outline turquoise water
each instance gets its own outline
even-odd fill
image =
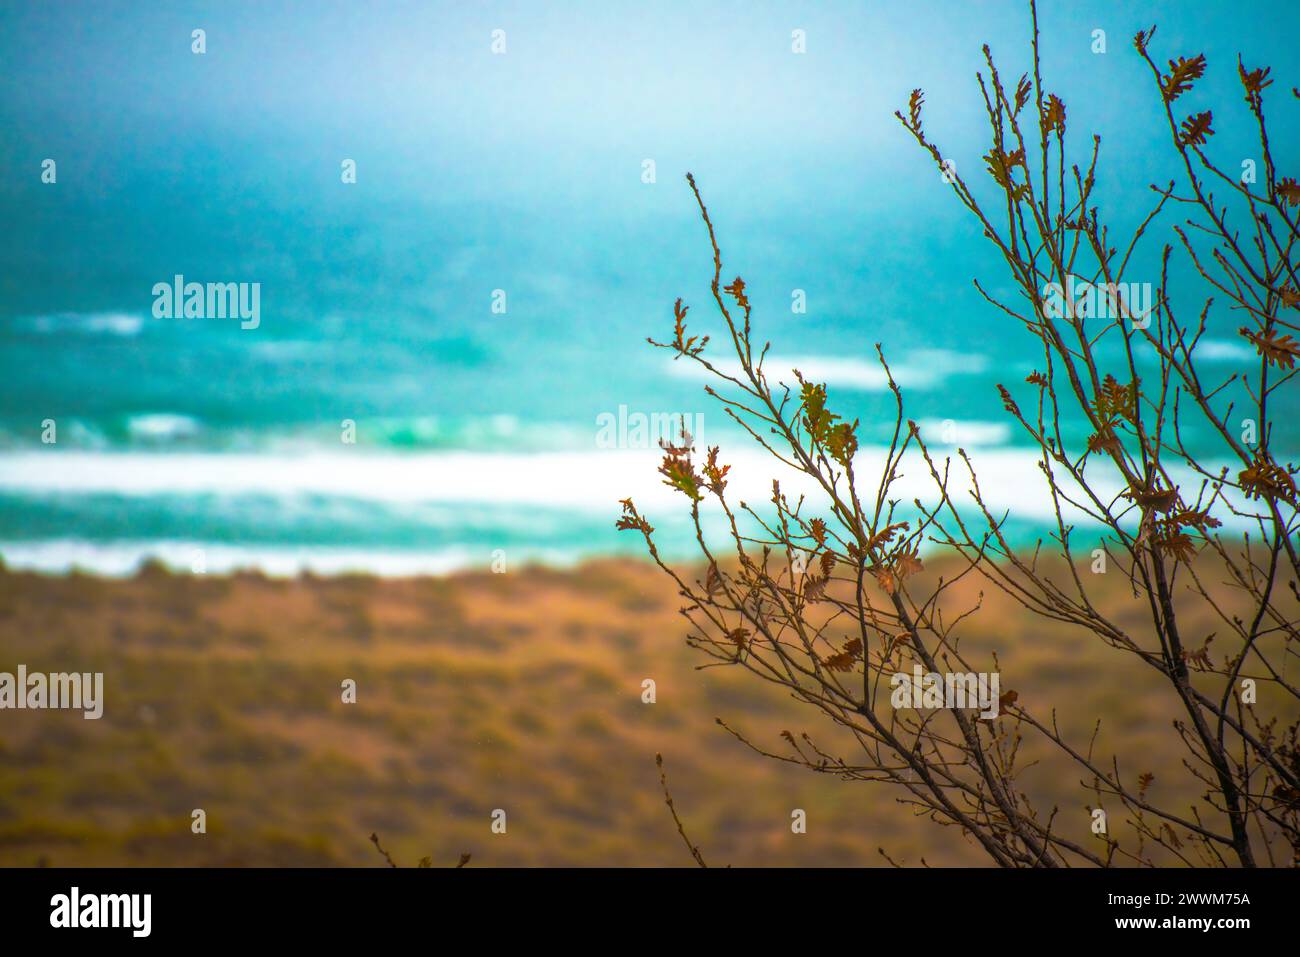
[[[773,340],[771,370],[797,367],[830,385],[835,410],[860,420],[865,462],[892,431],[893,406],[875,362],[874,342],[885,344],[914,417],[941,448],[963,445],[988,461],[994,494],[1026,535],[1045,526],[1029,449],[1001,408],[995,383],[1019,384],[1040,363],[1031,339],[986,305],[969,282],[974,275],[1005,291],[1001,269],[887,112],[928,75],[944,96],[968,98],[979,42],[991,33],[1013,50],[1025,28],[1017,5],[926,32],[899,20],[900,49],[936,42],[964,52],[948,65],[891,54],[864,74],[861,46],[880,25],[854,6],[805,16],[827,55],[792,65],[780,6],[755,13],[747,39],[720,55],[712,44],[739,27],[707,17],[656,67],[652,30],[611,60],[597,38],[633,9],[572,27],[506,7],[515,52],[499,64],[480,57],[485,25],[452,8],[394,9],[359,20],[343,5],[140,13],[133,8],[5,9],[0,55],[13,68],[2,89],[5,230],[0,240],[0,553],[9,564],[125,572],[149,554],[179,565],[362,568],[391,573],[532,560],[565,563],[590,555],[641,551],[636,537],[613,531],[620,497],[648,501],[672,551],[690,548],[658,481],[655,449],[602,448],[602,415],[702,414],[704,439],[737,463],[736,486],[762,501],[774,473],[680,364],[644,341],[670,335],[673,299],[691,303],[691,327],[721,340],[709,306],[710,252],[682,174],[693,168],[714,210],[730,275],[747,277],[760,337]],[[1112,90],[1070,115],[1118,132],[1114,175],[1103,187],[1123,220],[1136,220],[1158,167],[1141,126],[1151,98],[1125,92],[1134,72],[1119,26],[1106,62],[1053,35],[1067,91]],[[260,283],[258,328],[242,329],[237,319],[155,317],[153,287],[180,273],[189,281]],[[1212,332],[1213,368],[1228,371],[1250,360],[1227,314]],[[934,108],[962,148],[978,145],[961,110]],[[427,57],[408,37],[407,14],[436,31]],[[214,40],[203,60],[186,47],[196,17]],[[716,56],[746,66],[745,78],[720,80],[708,64]],[[1060,13],[1058,27],[1087,32],[1087,13]],[[58,183],[40,182],[40,161],[58,156]],[[357,160],[357,183],[341,182],[341,158]],[[672,34],[685,9],[669,8],[660,31]],[[656,182],[643,182],[643,158],[656,156]],[[724,116],[739,117],[735,138],[718,132]],[[793,290],[805,291],[807,312],[791,312]],[[1245,33],[1266,54],[1275,41]],[[1299,409],[1278,409],[1283,428]]]

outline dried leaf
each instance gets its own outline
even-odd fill
[[[906,521],[889,524],[882,530],[875,534],[869,541],[867,547],[868,551],[872,551],[890,542],[898,532],[905,531],[910,527]]]
[[[745,292],[745,283],[738,275],[730,285],[724,286],[724,291],[733,296],[739,306],[743,309],[748,310],[750,306],[749,301]]]
[[[748,645],[751,632],[747,629],[742,627],[738,627],[727,632],[725,638],[737,646],[738,651],[743,651]]]
[[[1015,184],[1013,174],[1015,166],[1024,167],[1024,150],[1018,149],[1009,155],[995,147],[983,157],[990,173],[1001,187],[1011,193],[1015,201],[1021,201],[1029,195],[1029,187],[1024,184]]]
[[[875,566],[871,570],[880,585],[888,594],[892,595],[896,592],[898,583],[892,571],[884,566]]]
[[[826,538],[826,523],[821,519],[813,519],[810,523],[810,532],[814,540],[819,547],[824,546]]]
[[[1156,487],[1148,489],[1128,489],[1123,495],[1133,501],[1145,510],[1150,510],[1156,512],[1167,512],[1176,504],[1178,492],[1177,488],[1163,488]]]
[[[1268,67],[1258,68],[1247,73],[1239,57],[1239,76],[1247,94],[1247,102],[1253,102],[1253,98],[1258,96],[1262,90],[1274,82],[1267,78],[1272,69]]]
[[[1209,654],[1209,646],[1214,636],[1208,636],[1202,648],[1190,652],[1184,649],[1182,655],[1183,659],[1191,664],[1195,669],[1203,672],[1212,670],[1213,666]]]
[[[924,100],[924,95],[921,89],[913,89],[909,99],[909,127],[914,133],[921,134],[921,111]]]
[[[652,339],[646,339],[652,345],[662,348],[672,348],[680,355],[691,357],[698,356],[703,350],[709,339],[707,335],[700,339],[694,336],[686,337],[686,327],[685,320],[689,307],[682,304],[682,300],[678,298],[674,305],[674,339],[669,343],[660,343]]]
[[[711,562],[706,573],[705,588],[708,595],[712,596],[722,590],[723,586],[723,581],[716,564]]]
[[[1186,509],[1173,514],[1166,521],[1173,528],[1193,527],[1205,534],[1206,528],[1216,528],[1221,526],[1222,522],[1209,514],[1208,510],[1196,510]]]
[[[1206,68],[1206,59],[1203,54],[1199,54],[1190,60],[1180,57],[1177,61],[1169,60],[1170,73],[1161,79],[1161,90],[1166,103],[1170,103],[1189,90],[1195,81],[1202,77]]]
[[[725,477],[730,469],[730,465],[719,466],[717,462],[719,447],[714,446],[709,448],[707,455],[707,462],[703,469],[707,482],[707,488],[716,495],[721,495],[726,486]]]
[[[1196,548],[1193,539],[1184,532],[1178,531],[1171,531],[1156,539],[1154,543],[1157,548],[1173,558],[1189,563],[1195,558]]]
[[[1186,146],[1203,146],[1208,137],[1214,134],[1211,124],[1212,120],[1212,111],[1204,111],[1185,120],[1182,125],[1180,140]]]
[[[1108,423],[1100,430],[1089,437],[1087,443],[1090,452],[1095,453],[1106,451],[1117,453],[1122,451],[1122,442],[1113,428]]]
[[[1261,454],[1249,468],[1239,473],[1239,482],[1244,492],[1252,499],[1267,498],[1279,498],[1289,502],[1295,502],[1297,495],[1297,489],[1293,477],[1288,470],[1266,458]]]
[[[1131,422],[1136,418],[1137,402],[1140,384],[1138,380],[1122,386],[1112,375],[1107,374],[1103,380],[1101,389],[1094,403],[1094,410],[1098,418],[1108,422],[1117,416]]]
[[[1027,102],[1032,92],[1032,87],[1027,74],[1023,74],[1019,81],[1015,92],[1014,103],[1013,116],[1018,115],[1021,110]]]
[[[1065,131],[1066,111],[1064,103],[1054,94],[1048,94],[1047,101],[1043,108],[1043,114],[1040,123],[1043,134],[1046,135],[1054,130],[1063,135]]]
[[[620,500],[623,511],[622,516],[616,521],[616,530],[637,530],[648,536],[653,533],[654,529],[647,521],[638,514],[631,499]]]
[[[840,423],[831,428],[827,437],[826,447],[834,460],[847,467],[850,463],[858,448],[858,442],[856,436],[857,419],[851,425],[847,423]]]
[[[1270,329],[1256,333],[1243,326],[1238,332],[1255,345],[1258,354],[1264,358],[1267,364],[1289,369],[1294,368],[1298,357],[1300,357],[1300,344],[1290,334],[1278,336],[1276,330]]]
[[[850,671],[856,660],[861,657],[862,647],[861,639],[853,638],[848,641],[841,652],[821,660],[822,665],[830,670],[844,672]]]
[[[894,570],[898,581],[923,570],[923,563],[915,551],[902,552],[896,559]]]

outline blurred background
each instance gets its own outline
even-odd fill
[[[893,112],[924,87],[926,128],[972,182],[987,188],[985,110],[974,79],[987,41],[1009,83],[1030,67],[1026,2],[550,2],[546,3],[0,2],[0,669],[104,671],[105,718],[62,712],[6,712],[0,725],[0,864],[382,864],[367,838],[375,831],[398,860],[495,864],[689,864],[662,800],[653,754],[664,752],[677,804],[712,864],[882,864],[879,846],[904,863],[982,863],[976,847],[910,814],[883,788],[853,786],[758,757],[714,725],[718,714],[776,750],[781,730],[821,732],[802,708],[728,670],[697,672],[669,580],[643,562],[640,536],[615,532],[619,498],[635,497],[671,559],[695,554],[651,448],[601,442],[602,424],[658,414],[703,416],[702,442],[721,445],[736,497],[766,501],[774,468],[726,419],[688,366],[644,341],[671,338],[673,299],[690,304],[689,329],[722,345],[709,294],[712,254],[684,173],[695,173],[719,231],[726,279],[745,277],[773,379],[795,367],[830,387],[832,409],[861,423],[860,475],[892,432],[895,412],[873,346],[884,345],[913,417],[939,451],[972,450],[992,506],[1008,509],[1010,534],[1028,542],[1050,515],[1028,445],[1014,432],[995,390],[1039,366],[1032,339],[982,300],[970,280],[1011,297],[1004,268]],[[1151,206],[1150,184],[1176,176],[1153,80],[1130,46],[1135,32],[1158,22],[1157,57],[1206,53],[1211,68],[1191,99],[1216,107],[1212,148],[1230,170],[1257,151],[1236,77],[1236,57],[1276,68],[1269,109],[1288,110],[1296,56],[1285,2],[1044,2],[1039,6],[1045,83],[1067,102],[1069,141],[1082,163],[1092,131],[1103,135],[1098,196],[1115,229],[1137,226]],[[973,624],[968,653],[998,652],[1005,682],[1083,741],[1104,714],[1098,746],[1149,755],[1154,800],[1200,788],[1181,773],[1167,705],[1154,688],[1098,679],[1107,653],[1088,635],[1057,633],[993,595]],[[260,283],[260,321],[155,318],[153,288],[179,274],[194,282]],[[1027,790],[1088,833],[1076,780],[1048,764],[1027,774]],[[1252,358],[1231,315],[1219,314],[1200,354],[1225,376]],[[1277,405],[1274,447],[1294,447],[1296,409]],[[1297,124],[1276,124],[1274,155],[1297,156]],[[1159,244],[1151,243],[1128,278],[1156,282]],[[1098,599],[1140,615],[1115,575]],[[509,839],[488,832],[496,808],[510,813]],[[791,808],[808,811],[808,835],[791,836]],[[974,582],[951,592],[957,605],[980,601]],[[208,834],[191,833],[192,809],[208,812]],[[357,680],[357,704],[339,700],[346,678]]]
[[[864,446],[887,438],[894,414],[873,349],[881,341],[929,441],[983,452],[996,504],[1013,507],[1013,529],[1029,535],[1049,512],[993,384],[1018,381],[1036,366],[1032,340],[985,303],[970,281],[1009,294],[1005,273],[921,150],[891,116],[917,85],[926,91],[925,123],[966,176],[984,188],[985,114],[974,79],[987,40],[1011,81],[1027,67],[1028,5],[1015,3],[523,3],[519,4],[65,3],[0,5],[0,168],[0,552],[9,566],[125,574],[150,554],[181,568],[202,548],[206,568],[409,573],[488,565],[495,550],[557,564],[640,547],[611,527],[620,497],[659,503],[656,450],[598,448],[600,415],[703,414],[703,439],[740,463],[750,449],[687,368],[643,341],[670,335],[673,298],[692,304],[691,327],[721,344],[708,293],[712,258],[683,173],[695,172],[720,231],[726,277],[745,276],[777,378],[795,367],[830,386],[836,411],[861,418]],[[1277,22],[1285,3],[1043,3],[1040,12],[1046,83],[1067,101],[1070,140],[1082,160],[1092,130],[1103,136],[1099,193],[1117,227],[1135,225],[1149,208],[1148,184],[1174,175],[1151,77],[1130,46],[1135,31],[1159,22],[1157,51],[1206,52],[1212,67],[1195,94],[1210,104],[1240,103],[1235,57],[1285,68],[1295,57]],[[261,283],[261,326],[245,331],[233,320],[154,318],[152,286],[179,273],[188,281]],[[1246,109],[1216,111],[1214,148],[1254,156]],[[1201,354],[1227,371],[1251,353],[1226,315]],[[669,553],[690,548],[679,527],[657,509]],[[756,463],[732,476],[762,494],[772,476]],[[1295,149],[1295,126],[1278,125],[1276,155]],[[57,422],[58,445],[41,445],[44,420]],[[44,159],[57,161],[57,184],[40,181]],[[191,52],[193,29],[206,30],[206,54]],[[342,444],[342,421],[356,422],[356,445]],[[356,161],[356,184],[341,182],[343,160]],[[792,53],[794,31],[802,30],[807,53]],[[1157,280],[1140,262],[1129,279]]]

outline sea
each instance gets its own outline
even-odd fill
[[[795,386],[794,369],[830,390],[830,408],[859,429],[858,482],[872,497],[899,413],[875,349],[880,343],[903,395],[904,415],[950,465],[955,498],[969,504],[963,449],[977,467],[985,502],[1019,544],[1056,531],[1056,515],[1038,466],[1038,449],[1004,410],[998,384],[1031,409],[1038,390],[1024,381],[1044,366],[1041,346],[1020,324],[987,303],[971,280],[1015,302],[1005,267],[885,103],[905,102],[904,75],[946,75],[937,61],[888,65],[889,80],[857,103],[848,81],[869,85],[849,40],[824,62],[790,60],[788,30],[732,51],[751,73],[721,80],[695,47],[737,28],[709,20],[675,68],[655,66],[642,33],[623,75],[594,72],[589,46],[529,53],[529,13],[511,35],[510,59],[491,57],[489,23],[463,22],[439,35],[439,50],[464,48],[443,72],[398,69],[409,55],[400,18],[390,11],[345,30],[345,7],[260,14],[256,5],[211,15],[206,54],[190,50],[189,22],[174,10],[135,23],[128,8],[78,11],[103,31],[78,31],[69,12],[9,11],[0,155],[0,557],[8,567],[129,575],[149,558],[183,570],[260,569],[270,574],[365,572],[388,576],[531,564],[570,566],[600,556],[645,555],[639,534],[615,529],[622,499],[632,498],[655,527],[667,558],[696,553],[688,501],[665,486],[655,424],[682,418],[731,467],[729,495],[770,511],[772,483],[807,497],[806,515],[826,508],[704,391],[708,370],[654,346],[673,335],[673,303],[680,296],[707,358],[734,373],[735,355],[710,293],[712,250],[685,173],[694,170],[717,227],[725,283],[743,275],[771,382]],[[1117,147],[1119,173],[1100,188],[1122,224],[1145,215],[1159,129]],[[175,313],[169,291],[192,282],[257,285],[257,321]],[[1217,313],[1200,347],[1207,373],[1226,377],[1257,362],[1234,315]],[[893,492],[899,514],[915,520],[917,500],[934,501],[926,463],[911,458]],[[978,171],[977,113],[939,112]],[[1090,77],[1086,42],[1069,62],[1074,88],[1121,83]],[[1213,436],[1189,415],[1185,440],[1217,462]],[[1128,129],[1132,112],[1078,111],[1079,121]],[[1279,434],[1296,438],[1295,400],[1278,399]],[[1124,378],[1128,363],[1117,345],[1102,349],[1106,368]],[[1076,448],[1089,432],[1077,412],[1061,423]],[[1158,282],[1158,241],[1134,278]],[[705,509],[714,543],[726,543],[717,509]],[[1008,30],[1021,30],[1019,8],[998,13]],[[750,95],[756,84],[775,84],[767,105]],[[978,96],[970,75],[950,87]],[[350,67],[356,87],[350,98],[341,78]]]

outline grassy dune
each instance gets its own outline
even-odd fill
[[[914,818],[888,787],[847,782],[762,758],[715,724],[718,714],[764,747],[780,751],[783,728],[831,742],[820,717],[734,668],[695,669],[704,659],[686,646],[676,599],[662,574],[638,562],[602,561],[566,573],[541,569],[417,579],[190,577],[149,568],[127,581],[0,572],[0,670],[105,672],[105,715],[89,722],[78,712],[0,711],[0,865],[381,865],[368,836],[375,830],[398,862],[452,864],[469,851],[475,865],[690,865],[663,801],[653,755],[664,753],[677,807],[711,865],[881,865],[878,846],[905,864],[984,864],[984,854],[954,830]],[[1143,767],[1120,767],[1127,776],[1151,770],[1157,799],[1191,791],[1172,728],[1173,702],[1158,681],[1137,671],[1130,683],[1113,680],[1116,655],[1086,634],[1041,628],[1000,595],[989,594],[968,629],[967,648],[998,650],[1004,685],[1041,713],[1056,706],[1061,726],[1083,745],[1101,715],[1097,751],[1142,755]],[[1025,781],[1046,806],[1060,804],[1062,827],[1088,840],[1080,775],[1052,759],[1026,772]],[[1143,613],[1113,574],[1106,595],[1117,614],[1138,623]],[[208,833],[191,834],[191,810],[206,810]],[[491,833],[491,814],[499,807],[508,813],[505,835]],[[807,811],[808,833],[790,833],[794,808]],[[641,681],[657,681],[657,704],[641,703]],[[977,599],[973,581],[956,589],[954,606]],[[357,703],[339,700],[345,678],[357,681]]]

